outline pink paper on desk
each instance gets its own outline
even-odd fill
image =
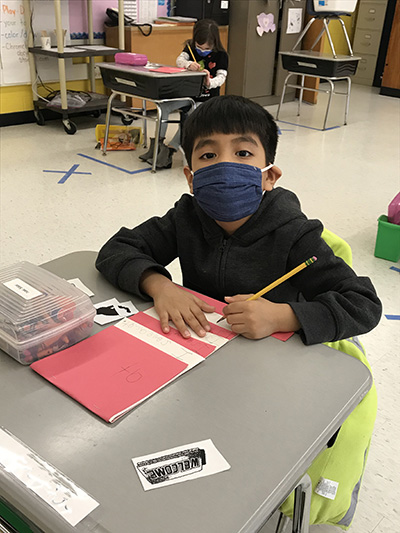
[[[150,71],[162,73],[176,73],[186,71],[186,69],[184,68],[172,67],[165,66],[161,67],[149,69]]]
[[[107,422],[113,422],[170,381],[186,368],[187,364],[128,334],[115,327],[111,326],[73,346],[32,364],[31,368]]]
[[[271,336],[277,339],[285,342],[286,341],[293,335],[294,335],[294,332],[277,332],[271,335]]]

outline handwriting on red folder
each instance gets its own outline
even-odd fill
[[[112,326],[71,347],[32,364],[31,368],[93,412],[108,422],[113,422],[173,379],[189,365],[134,337],[116,327]]]
[[[32,369],[90,410],[108,422],[112,423],[180,375],[199,363],[236,336],[227,325],[218,325],[214,322],[221,316],[223,307],[227,305],[190,290],[215,308],[217,314],[209,315],[211,330],[204,338],[200,338],[193,332],[189,339],[182,337],[174,326],[168,335],[162,332],[157,314],[153,308],[123,320],[115,326],[111,326],[75,345],[32,364]],[[287,340],[293,333],[279,333],[272,335],[281,340]]]

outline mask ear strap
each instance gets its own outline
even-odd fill
[[[268,170],[274,166],[274,163],[271,163],[271,164],[261,169],[260,168],[261,172],[263,172]]]

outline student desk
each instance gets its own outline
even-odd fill
[[[101,504],[73,529],[32,494],[12,486],[0,467],[0,498],[43,531],[50,533],[78,532],[117,533],[255,533],[288,495],[325,444],[371,387],[373,379],[366,367],[352,357],[321,345],[306,347],[296,335],[285,343],[272,338],[253,341],[238,337],[220,349],[203,363],[179,378],[112,425],[106,423],[35,373],[2,352],[0,356],[0,424],[94,497]],[[207,477],[145,492],[131,463],[131,458],[202,440],[210,437],[231,466],[230,470]],[[76,252],[46,263],[45,268],[67,279],[78,277],[95,293],[94,303],[114,296],[123,302],[128,296],[110,285],[94,268],[96,252]],[[141,311],[150,304],[133,299]],[[95,325],[93,333],[101,328]]]
[[[163,119],[160,106],[163,102],[178,101],[182,102],[182,107],[187,106],[193,109],[195,103],[193,99],[201,94],[205,73],[203,72],[185,70],[180,72],[168,73],[159,72],[155,70],[163,65],[134,66],[107,62],[96,64],[100,69],[104,85],[112,91],[108,100],[105,133],[103,149],[103,155],[106,155],[107,142],[111,116],[111,111],[115,110],[125,116],[144,119],[144,130],[145,144],[147,140],[147,120],[155,120],[155,138],[152,168],[152,172],[156,172],[156,168],[159,139],[159,133],[161,122],[174,123],[181,122],[175,120]],[[142,100],[142,111],[134,108],[112,108],[113,99],[117,96],[134,96]],[[146,103],[151,102],[156,106],[156,116],[147,114]]]

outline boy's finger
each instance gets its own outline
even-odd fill
[[[204,300],[199,300],[199,302],[198,303],[201,310],[208,313],[211,313],[215,311],[215,307],[203,301]]]
[[[195,315],[191,313],[190,315],[184,317],[184,319],[186,323],[198,336],[203,337],[206,335],[206,331]]]
[[[164,333],[169,333],[170,329],[169,324],[169,317],[167,313],[159,313],[160,323],[161,329],[163,332]]]
[[[175,312],[170,314],[170,318],[181,335],[186,339],[190,337],[190,332],[187,327],[185,321],[182,316],[179,312]]]
[[[231,296],[227,296],[224,298],[226,302],[230,303],[234,302],[245,301],[249,299],[254,294],[237,294],[239,295]]]
[[[202,328],[206,331],[204,332],[210,331],[211,327],[206,317],[203,312],[200,308],[196,308],[192,310],[193,314]]]

